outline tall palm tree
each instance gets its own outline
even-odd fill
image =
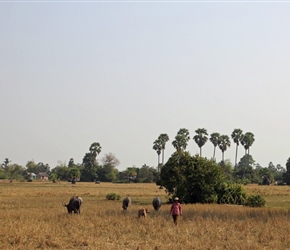
[[[222,162],[224,162],[224,153],[227,149],[231,145],[229,136],[225,135],[221,135],[219,139],[219,141],[218,145],[220,149],[222,152]]]
[[[164,133],[165,134],[160,134],[159,138],[158,136],[158,140],[162,141],[161,142],[162,148],[162,165],[164,165],[164,153],[166,142],[169,141],[169,137],[168,135]]]
[[[162,148],[162,142],[158,139],[154,141],[153,145],[153,149],[157,152],[158,158],[158,162],[157,169],[159,173],[160,168],[159,170],[160,165],[159,167],[160,163],[160,156]]]
[[[231,136],[233,140],[236,145],[235,163],[235,169],[237,165],[237,160],[238,148],[240,141],[243,135],[242,133],[244,132],[240,129],[234,129],[234,130],[231,135]]]
[[[184,150],[186,149],[188,141],[190,140],[189,131],[187,129],[183,128],[181,129],[180,129],[175,137],[175,139],[172,143],[172,144],[177,151]]]
[[[208,136],[207,130],[204,128],[200,128],[196,130],[196,134],[193,138],[195,142],[196,142],[200,149],[200,156],[202,156],[202,148],[207,141],[208,139],[207,134]]]
[[[101,148],[100,143],[96,142],[92,143],[89,150],[90,150],[91,154],[95,157],[99,154],[100,154],[102,147]]]
[[[254,134],[250,132],[245,133],[241,138],[240,141],[243,146],[244,146],[245,150],[245,156],[248,152],[248,156],[250,153],[250,148],[254,142],[255,141]]]
[[[216,146],[218,146],[220,135],[220,134],[216,132],[211,134],[209,139],[212,143],[214,145],[213,160],[215,160],[215,154]]]

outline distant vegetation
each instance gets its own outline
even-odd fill
[[[283,185],[290,185],[290,157],[286,163],[286,168],[279,164],[275,165],[271,162],[266,166],[261,166],[256,162],[250,153],[250,149],[255,141],[254,134],[250,132],[243,133],[242,129],[234,129],[231,136],[221,134],[217,132],[209,134],[205,128],[198,128],[195,132],[194,136],[190,136],[189,130],[185,128],[181,128],[171,142],[176,151],[166,162],[165,156],[166,145],[170,138],[166,133],[161,133],[153,143],[153,150],[156,151],[158,159],[156,166],[149,166],[145,164],[142,166],[128,166],[126,170],[122,171],[118,171],[119,160],[113,153],[109,153],[99,160],[98,156],[102,150],[100,143],[96,142],[92,143],[87,153],[85,153],[81,163],[75,163],[72,157],[68,163],[61,163],[51,169],[49,165],[42,162],[37,163],[33,161],[28,161],[26,165],[22,166],[12,162],[9,158],[5,158],[0,168],[0,179],[16,180],[23,181],[34,181],[38,174],[43,173],[47,174],[52,182],[65,181],[69,181],[73,183],[82,182],[93,182],[97,183],[104,182],[127,183],[156,183],[162,187],[164,182],[168,181],[169,177],[161,173],[172,163],[172,159],[176,157],[174,166],[182,172],[182,165],[179,164],[177,159],[179,156],[196,159],[201,163],[206,160],[206,165],[210,165],[215,166],[210,169],[219,169],[216,174],[221,172],[222,176],[222,182],[242,184],[247,184],[256,183],[262,185],[268,185],[272,184]],[[199,157],[190,155],[190,152],[186,150],[189,139],[193,139],[199,148]],[[234,164],[225,158],[226,151],[231,146],[231,142],[230,137],[236,148]],[[202,148],[208,141],[212,143],[213,147],[213,154],[209,159],[203,156],[202,152]],[[245,152],[242,157],[238,160],[238,153],[239,145],[243,147]],[[216,160],[216,149],[221,150],[222,154],[220,161]],[[202,197],[203,202],[207,201],[217,200],[217,197]],[[188,173],[184,174],[185,178],[193,174],[189,167]],[[189,201],[199,200],[201,199],[191,197]],[[200,186],[202,192],[205,192],[205,186]],[[180,187],[182,182],[175,184]],[[186,190],[189,194],[192,191]],[[178,179],[178,175],[174,176]]]

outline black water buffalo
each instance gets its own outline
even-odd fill
[[[126,211],[131,203],[131,199],[128,197],[127,197],[123,199],[122,205],[123,211]]]
[[[72,196],[68,204],[63,203],[63,206],[67,207],[68,213],[71,214],[73,213],[71,212],[77,213],[75,214],[80,214],[80,209],[83,202],[82,198],[77,196]]]
[[[160,208],[162,204],[162,202],[160,198],[158,197],[157,197],[153,199],[152,204],[155,210],[158,211]]]

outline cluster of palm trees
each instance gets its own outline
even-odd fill
[[[224,153],[231,145],[230,137],[227,135],[222,135],[216,132],[212,133],[208,139],[208,131],[204,128],[200,128],[195,131],[196,135],[193,138],[200,150],[200,156],[202,156],[202,148],[209,139],[212,143],[214,147],[213,156],[212,160],[216,160],[215,155],[216,147],[218,146],[222,153],[222,162],[224,162]],[[238,147],[241,143],[245,150],[245,154],[249,154],[250,148],[254,142],[254,134],[250,132],[243,133],[242,129],[234,129],[231,135],[231,137],[236,145],[235,166],[237,166]],[[178,132],[175,138],[172,142],[172,144],[177,151],[181,151],[186,149],[188,142],[190,139],[189,131],[185,128],[181,128]],[[160,155],[162,152],[162,165],[164,165],[164,153],[166,142],[169,141],[169,136],[164,133],[159,136],[153,143],[153,149],[157,152],[158,158],[158,170],[159,172],[160,159]]]

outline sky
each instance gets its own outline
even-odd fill
[[[60,164],[67,164],[72,157],[76,163],[81,163],[92,142],[99,142],[102,148],[99,159],[112,152],[120,161],[119,172],[133,166],[140,167],[144,164],[157,167],[157,153],[152,149],[153,143],[161,133],[167,133],[170,139],[166,145],[165,162],[174,151],[172,143],[180,127],[189,129],[191,139],[186,149],[193,155],[199,153],[199,148],[192,138],[197,128],[206,128],[209,135],[214,132],[230,136],[235,128],[254,133],[255,141],[250,150],[255,162],[266,168],[270,162],[284,166],[290,156],[289,144],[290,113],[287,109],[289,105],[290,80],[290,1],[111,1],[0,1],[0,162],[9,157],[11,162],[25,166],[28,161],[43,162],[53,168]],[[231,140],[231,146],[225,153],[225,159],[235,162],[235,144]],[[213,156],[213,145],[209,140],[203,148],[203,156],[209,158]],[[239,147],[238,160],[244,155],[244,149]],[[217,149],[216,157],[219,162],[222,156],[221,151]]]

